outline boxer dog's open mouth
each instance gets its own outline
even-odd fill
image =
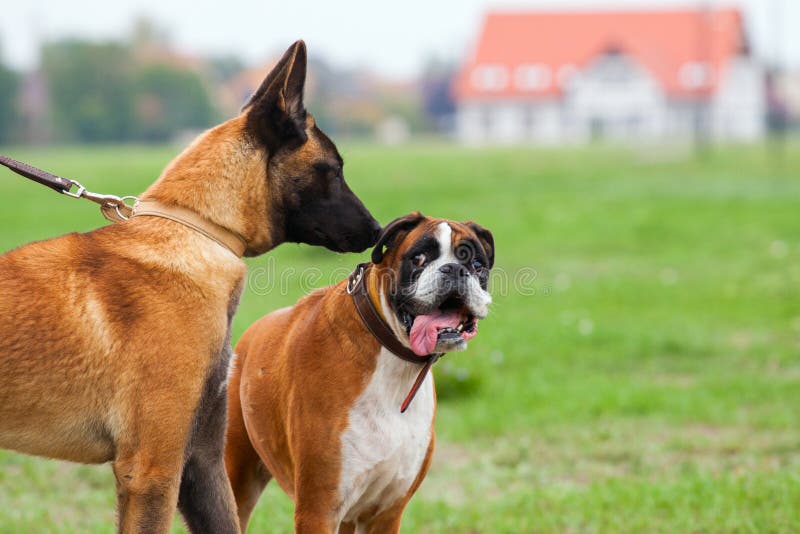
[[[409,337],[409,343],[413,351],[419,355],[426,355],[434,352],[460,350],[466,348],[467,342],[477,334],[477,327],[478,319],[469,309],[461,297],[456,296],[447,299],[438,307],[427,313],[415,314],[408,310],[401,310],[399,315]]]

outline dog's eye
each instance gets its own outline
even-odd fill
[[[419,267],[423,266],[425,263],[427,259],[425,254],[417,254],[412,258],[412,262],[414,266]]]
[[[342,176],[342,167],[333,165],[326,163],[319,163],[314,165],[315,168],[319,177],[326,180],[334,180]]]
[[[477,260],[473,260],[472,263],[472,265],[473,269],[478,270],[482,268],[483,268],[483,264],[481,261]]]

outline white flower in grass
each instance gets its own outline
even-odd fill
[[[555,276],[554,283],[555,289],[561,292],[568,290],[571,286],[571,278],[569,274],[565,273],[559,273]]]
[[[592,334],[594,330],[594,322],[589,318],[582,318],[578,323],[578,331],[580,335],[584,336],[588,336]]]
[[[770,245],[769,252],[772,257],[776,259],[782,259],[786,257],[788,253],[789,248],[786,242],[782,240],[774,240]]]
[[[465,368],[458,368],[455,372],[455,377],[457,381],[462,382],[466,381],[469,378],[470,374],[469,370]]]
[[[498,350],[494,350],[490,355],[491,360],[493,364],[498,365],[502,363],[504,358],[504,355],[502,351]]]
[[[677,282],[679,277],[678,273],[675,269],[670,267],[667,267],[660,270],[660,279],[662,284],[668,286],[673,285]]]

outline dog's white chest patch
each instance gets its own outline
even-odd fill
[[[400,414],[400,406],[421,367],[401,360],[382,348],[376,369],[367,386],[350,410],[348,426],[341,437],[342,453],[342,465],[339,485],[340,503],[340,520],[354,521],[364,512],[377,507],[376,513],[391,505],[407,493],[419,473],[432,437],[431,429],[434,412],[434,388],[432,375],[428,375],[406,413]]]

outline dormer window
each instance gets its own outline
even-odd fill
[[[485,64],[487,65],[479,65],[474,68],[471,74],[471,83],[477,90],[490,92],[501,91],[508,86],[508,71],[506,67],[502,65]]]
[[[517,67],[515,71],[515,84],[518,89],[525,91],[539,91],[549,88],[552,79],[552,75],[550,67],[544,64],[538,63],[536,64],[524,64]]]

